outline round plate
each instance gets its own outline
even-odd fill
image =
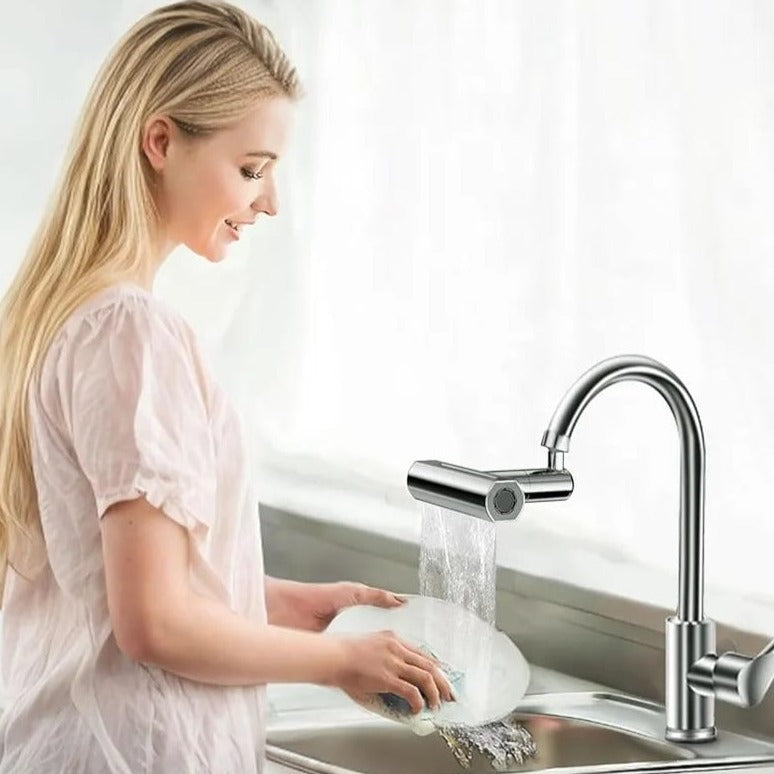
[[[514,710],[523,697],[529,682],[529,665],[516,645],[504,634],[471,612],[446,600],[416,595],[406,595],[408,601],[401,607],[388,609],[365,605],[346,608],[337,615],[326,630],[330,634],[365,634],[389,629],[403,640],[430,651],[450,668],[451,681],[457,701],[443,703],[438,711],[424,710],[417,719],[432,719],[436,725],[451,724],[477,725],[500,719]]]

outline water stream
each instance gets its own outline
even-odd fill
[[[495,620],[496,566],[496,524],[421,502],[422,522],[419,575],[420,594],[450,601],[474,613],[494,628]],[[438,726],[438,731],[462,768],[469,768],[475,750],[485,755],[497,771],[504,771],[509,765],[522,763],[536,754],[535,744],[528,731],[522,725],[503,719],[477,726],[457,725]],[[464,623],[446,624],[448,642],[453,643],[453,667],[464,670],[466,686],[472,687],[471,695],[487,696],[489,688],[492,641],[482,641],[480,630],[466,631]]]
[[[422,502],[422,525],[419,576],[421,594],[447,600],[473,612],[486,622],[494,625],[495,621],[496,524],[446,509],[442,509]]]

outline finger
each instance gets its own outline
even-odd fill
[[[436,668],[432,673],[438,686],[439,690],[445,701],[456,701],[456,696],[451,684],[445,674],[441,670]]]
[[[418,714],[425,706],[425,702],[419,689],[411,683],[397,677],[390,685],[389,690],[405,699],[409,703],[411,714]]]
[[[429,672],[439,668],[439,664],[431,658],[424,654],[418,653],[414,651],[407,650],[404,655],[404,659],[407,663]]]
[[[438,668],[436,667],[429,671],[434,680],[441,697],[446,701],[455,701],[456,699],[452,686],[445,674]]]
[[[435,680],[442,698],[446,701],[455,701],[456,699],[452,686],[448,679],[442,670],[438,668],[437,663],[433,661],[424,655],[417,655],[411,652],[406,655],[406,662],[432,674]]]
[[[407,664],[401,676],[408,680],[419,688],[426,701],[427,706],[435,710],[439,709],[441,698],[439,689],[434,674],[414,666]]]
[[[424,659],[431,662],[433,665],[437,665],[441,663],[439,659],[434,654],[426,652],[419,647],[407,641],[400,638],[397,638],[399,642],[405,650],[409,651],[413,656]]]
[[[392,592],[382,589],[366,586],[357,590],[358,601],[362,604],[368,604],[379,607],[386,608],[397,607],[403,605],[405,601]]]

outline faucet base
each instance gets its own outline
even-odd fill
[[[688,683],[688,673],[692,665],[705,655],[716,652],[716,632],[714,620],[706,619],[699,621],[685,621],[675,616],[666,619],[666,738],[671,741],[684,742],[705,742],[714,740],[716,736],[714,720],[714,697],[696,693]]]
[[[673,729],[667,728],[665,734],[665,738],[669,741],[680,743],[698,743],[715,741],[717,735],[716,728],[713,726],[709,728],[700,729],[695,731],[685,731],[678,729]]]

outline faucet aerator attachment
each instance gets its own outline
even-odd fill
[[[573,491],[574,483],[570,471],[550,469],[489,471],[484,472],[439,461],[417,461],[409,469],[407,481],[408,489],[414,498],[441,507],[490,521],[514,520],[528,501],[566,500]]]
[[[439,461],[416,461],[409,470],[407,480],[408,489],[415,499],[488,521],[514,520],[525,504],[525,495],[516,479],[462,467]]]

